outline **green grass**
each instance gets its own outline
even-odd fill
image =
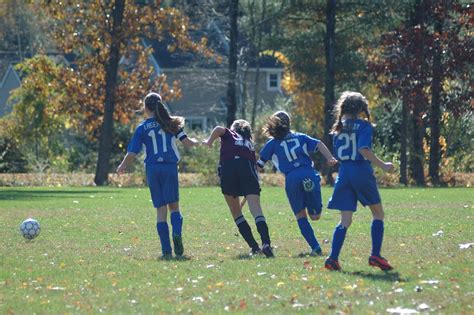
[[[297,228],[282,188],[263,188],[262,203],[275,248],[276,259],[247,258],[248,250],[240,237],[218,188],[181,188],[181,206],[184,217],[184,244],[188,260],[159,261],[160,248],[155,228],[155,213],[151,205],[147,188],[87,188],[0,188],[0,315],[11,312],[21,314],[44,313],[199,313],[256,312],[286,314],[292,312],[321,313],[386,313],[386,309],[399,307],[415,309],[422,303],[427,304],[431,311],[446,313],[472,313],[474,296],[473,258],[474,248],[460,249],[459,244],[474,242],[474,206],[472,189],[381,189],[386,215],[386,229],[383,253],[396,268],[394,272],[385,273],[369,267],[366,262],[370,251],[370,210],[360,208],[348,233],[340,259],[344,272],[328,272],[322,268],[324,258],[300,257],[308,248]],[[333,228],[338,221],[339,213],[324,210],[322,219],[312,224],[321,242],[325,253],[329,251]],[[38,219],[42,228],[41,236],[28,242],[19,235],[18,225],[29,216]],[[323,201],[327,201],[332,189],[323,188]],[[247,208],[245,214],[256,234],[256,229]],[[438,231],[443,231],[443,236],[432,236]]]

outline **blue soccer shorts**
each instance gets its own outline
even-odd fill
[[[176,163],[158,163],[156,164],[150,164],[146,165],[146,176],[151,195],[152,201],[155,208],[158,208],[165,205],[179,201],[179,190],[178,171]]]
[[[342,211],[356,211],[358,201],[364,206],[377,204],[381,202],[381,200],[373,170],[371,164],[366,161],[361,161],[359,162],[343,162],[340,167],[338,176],[335,183],[333,194],[328,203],[328,209],[334,209]]]
[[[293,170],[286,174],[285,185],[286,194],[292,209],[295,215],[306,208],[310,215],[317,215],[321,213],[322,209],[322,202],[320,186],[320,175],[311,167],[301,167]]]

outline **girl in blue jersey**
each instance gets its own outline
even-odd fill
[[[267,224],[260,203],[260,188],[256,165],[255,149],[253,144],[250,124],[244,120],[235,120],[229,129],[219,126],[215,127],[208,139],[204,140],[205,145],[212,147],[214,141],[220,138],[220,150],[219,173],[221,189],[232,215],[240,233],[251,249],[251,254],[256,254],[261,252],[268,257],[273,257],[273,253]],[[242,214],[242,207],[239,201],[239,196],[244,196],[248,201],[250,211],[254,217],[257,229],[261,237],[262,243],[261,250],[253,235],[250,226]]]
[[[340,163],[339,172],[332,195],[327,208],[341,210],[341,220],[334,230],[331,253],[325,262],[325,268],[332,270],[341,270],[338,259],[347,231],[352,222],[353,213],[357,210],[357,202],[360,201],[362,205],[369,206],[373,216],[371,229],[372,243],[372,251],[368,265],[378,267],[383,270],[391,270],[392,268],[386,259],[382,258],[380,253],[384,230],[384,213],[371,162],[387,172],[394,172],[394,164],[383,162],[371,151],[372,134],[373,130],[368,109],[368,101],[361,93],[346,91],[340,97],[335,107],[335,115],[336,119],[332,130],[334,151]]]
[[[177,138],[186,148],[199,144],[196,140],[188,138],[183,129],[184,121],[183,117],[171,116],[162,102],[161,96],[156,93],[149,93],[144,100],[144,112],[146,119],[139,124],[128,147],[127,152],[122,162],[117,169],[117,174],[122,174],[134,160],[136,156],[144,147],[146,151],[145,164],[147,182],[150,190],[153,204],[157,211],[157,222],[156,227],[161,242],[163,258],[170,258],[172,254],[167,217],[167,212],[169,208],[175,255],[179,256],[183,255],[182,230],[183,219],[179,207],[179,189],[177,164],[180,158],[176,143]]]
[[[329,165],[333,166],[337,162],[322,141],[304,134],[291,131],[290,126],[290,117],[285,111],[280,111],[275,113],[270,117],[263,130],[266,135],[272,137],[264,146],[260,153],[260,158],[256,164],[262,169],[265,162],[272,160],[275,167],[285,175],[285,188],[288,199],[297,221],[301,233],[311,248],[311,256],[322,256],[322,250],[316,238],[313,230],[307,218],[308,213],[312,220],[318,220],[321,214],[322,208],[320,185],[320,177],[313,167],[313,162],[309,155],[309,153],[319,150],[326,159]]]

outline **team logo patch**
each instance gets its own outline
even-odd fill
[[[307,192],[309,192],[313,191],[314,187],[314,182],[309,178],[305,178],[307,179],[303,179],[302,183],[303,183],[304,190]]]

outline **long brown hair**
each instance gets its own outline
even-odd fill
[[[341,94],[334,108],[333,114],[335,118],[335,121],[332,128],[331,133],[335,133],[337,134],[341,132],[343,128],[342,117],[346,115],[354,116],[355,119],[359,113],[364,112],[368,120],[370,121],[370,113],[368,107],[368,102],[366,98],[359,92],[346,91]]]
[[[230,129],[234,131],[240,135],[245,139],[248,140],[252,140],[252,133],[250,124],[247,120],[238,119],[233,122]]]
[[[269,117],[266,123],[263,128],[263,133],[268,136],[272,137],[279,140],[283,139],[290,131],[291,125],[290,118],[289,114],[284,111],[278,111]]]
[[[154,117],[164,131],[170,133],[175,134],[184,127],[184,118],[179,116],[171,116],[168,110],[163,103],[161,96],[157,93],[152,92],[145,96],[144,102],[146,108],[154,113]]]

